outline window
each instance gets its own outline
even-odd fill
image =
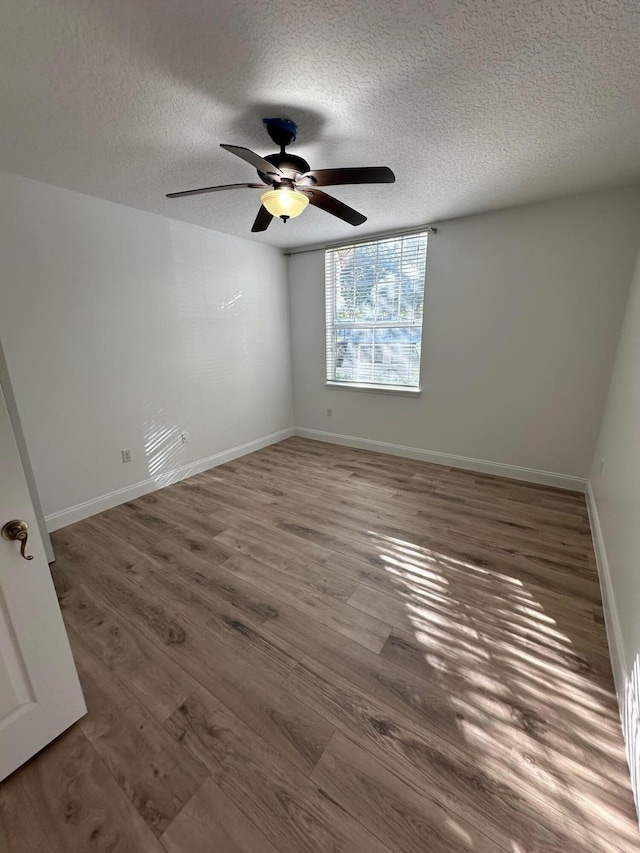
[[[421,233],[328,250],[325,255],[327,362],[327,382],[348,386],[370,386],[382,389],[419,389],[421,347],[427,242],[427,233]]]

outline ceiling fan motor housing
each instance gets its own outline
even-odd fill
[[[263,158],[284,172],[286,176],[294,181],[298,175],[303,174],[311,170],[307,161],[298,156],[283,152],[268,155]],[[263,181],[269,184],[273,183],[273,178],[258,170],[258,174]]]

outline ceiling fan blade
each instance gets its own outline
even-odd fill
[[[278,176],[284,176],[281,170],[249,149],[244,147],[225,144],[220,144],[222,148],[234,154],[247,162],[260,172]]]
[[[319,190],[315,189],[299,188],[309,199],[311,204],[316,206],[352,225],[356,226],[365,222],[367,217],[342,202],[327,194]]]
[[[252,232],[258,232],[265,231],[269,226],[274,217],[262,204],[251,229]]]
[[[347,168],[312,170],[302,175],[296,183],[300,188],[303,181],[305,186],[325,186],[353,184],[386,183],[395,183],[395,175],[389,167],[358,167],[356,168]]]
[[[190,190],[172,193],[167,194],[166,198],[174,198],[195,195],[232,189],[249,187],[250,188],[256,188],[265,189],[264,184],[236,183],[238,184],[220,185],[221,186],[206,187]]]

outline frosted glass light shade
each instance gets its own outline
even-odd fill
[[[273,216],[278,217],[294,218],[304,211],[309,202],[309,198],[305,195],[292,189],[285,188],[283,189],[275,189],[265,192],[261,197],[261,201],[264,206]]]

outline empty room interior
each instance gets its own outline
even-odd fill
[[[0,852],[15,853],[628,853],[640,850],[640,8],[628,0],[372,0],[368,2],[220,0],[5,0],[0,18]]]

